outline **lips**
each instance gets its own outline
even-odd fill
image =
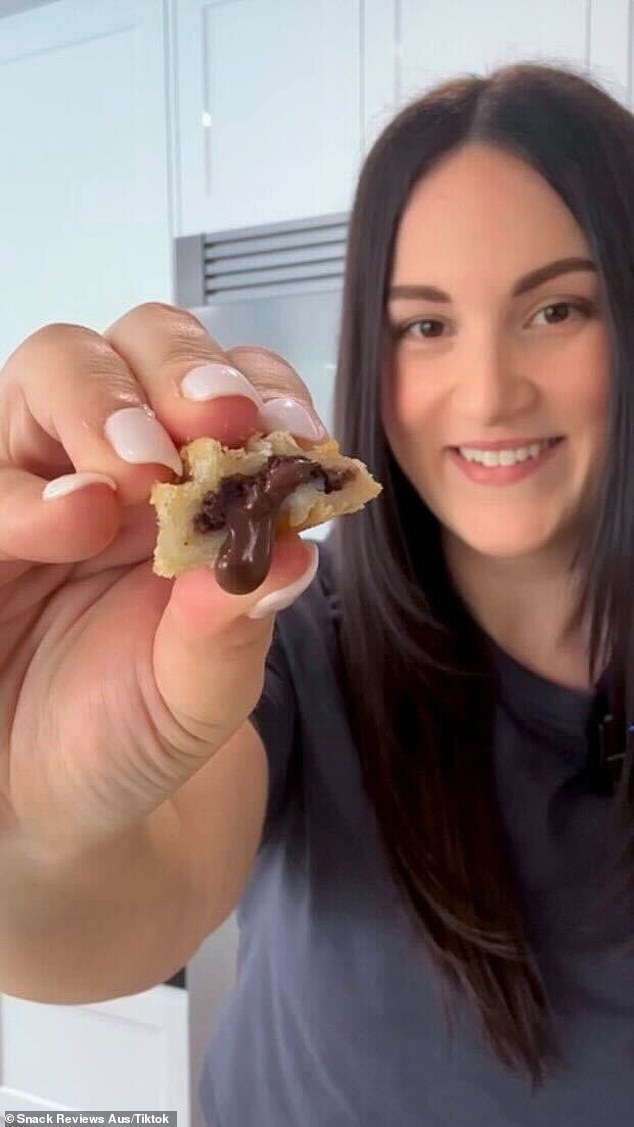
[[[554,437],[539,437],[527,439],[508,439],[489,442],[467,441],[462,442],[458,445],[449,447],[452,450],[457,451],[461,448],[465,448],[486,451],[498,451],[504,449],[517,449],[547,442],[551,445],[562,440],[563,436],[556,436]]]
[[[463,456],[458,450],[452,449],[447,450],[448,458],[462,476],[479,486],[503,487],[513,485],[542,472],[545,467],[558,457],[558,449],[564,439],[554,439],[542,445],[541,452],[535,457],[530,457],[520,460],[514,460],[511,464],[487,465],[484,462]]]

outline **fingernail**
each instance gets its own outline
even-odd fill
[[[219,397],[238,396],[249,398],[259,407],[263,404],[261,397],[253,385],[241,372],[226,364],[211,362],[194,368],[187,373],[180,385],[182,396],[195,401],[209,401]]]
[[[63,496],[81,489],[89,485],[97,483],[109,486],[114,492],[118,488],[115,481],[105,474],[89,472],[64,475],[50,481],[43,489],[42,498],[46,500]]]
[[[285,430],[298,437],[314,440],[318,440],[327,438],[327,432],[318,417],[297,400],[290,397],[269,400],[260,410],[260,415],[262,422],[268,431]]]
[[[176,448],[168,434],[156,418],[150,408],[144,406],[121,409],[110,415],[105,424],[105,435],[117,454],[126,462],[134,464],[156,464],[166,465],[180,475],[182,471],[182,464]]]
[[[259,619],[288,607],[298,598],[314,579],[319,563],[319,550],[316,544],[307,542],[306,546],[310,551],[311,559],[305,572],[295,582],[264,597],[256,604],[248,614],[250,619]]]

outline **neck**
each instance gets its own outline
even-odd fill
[[[563,559],[561,551],[514,559],[487,557],[475,551],[459,539],[443,531],[443,545],[448,568],[456,588],[479,626],[504,650],[520,663],[546,679],[570,688],[586,691],[593,687],[589,664],[589,621],[573,634],[567,628],[579,594],[578,577],[570,573],[569,560]]]

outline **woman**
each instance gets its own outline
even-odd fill
[[[85,438],[113,406],[99,380],[70,381],[70,405],[45,407],[35,372],[47,363],[59,378],[80,368],[88,330],[37,333],[8,361],[2,417],[5,421],[5,553],[54,565],[29,571],[30,597],[20,602],[26,566],[9,562],[7,621],[16,673],[4,697],[14,708],[2,883],[24,891],[1,929],[6,990],[45,1000],[82,1001],[161,982],[238,903],[241,938],[239,983],[218,1021],[201,1082],[201,1104],[212,1127],[345,1124],[457,1127],[630,1122],[634,1020],[629,797],[630,750],[623,761],[634,674],[631,597],[633,354],[634,122],[626,110],[573,70],[525,64],[445,83],[404,109],[378,139],[363,168],[351,220],[334,428],[344,452],[362,458],[385,489],[378,500],[338,525],[306,567],[306,544],[280,543],[265,587],[252,596],[226,596],[200,571],[181,577],[168,591],[149,574],[151,527],[145,497],[159,461],[179,469],[175,445],[198,432],[237,442],[259,422],[285,424],[309,443],[320,435],[301,384],[280,358],[246,347],[223,355],[239,372],[206,368],[181,381],[188,362],[222,358],[185,315],[164,309],[134,311],[91,345],[107,369],[120,357],[123,399],[104,427],[115,453]],[[73,471],[103,473],[109,480],[37,504],[33,474],[49,479]],[[614,735],[615,764],[600,758],[596,735]],[[24,941],[34,920],[47,938],[45,971],[36,940]],[[139,412],[141,386],[155,415]]]

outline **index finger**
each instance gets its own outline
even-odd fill
[[[288,430],[299,440],[310,443],[325,440],[327,432],[315,411],[309,390],[298,374],[284,358],[269,349],[255,346],[238,346],[225,351],[192,313],[174,306],[150,303],[131,309],[103,334],[147,391],[152,407],[161,423],[179,446],[198,437],[213,437],[229,446],[239,446],[257,431]]]
[[[200,321],[187,310],[151,301],[127,312],[103,333],[104,338],[124,361],[144,388],[156,416],[178,446],[183,445],[198,437],[212,437],[229,446],[238,446],[259,429],[259,409],[264,404],[255,386],[235,368],[217,341],[207,333]],[[215,368],[215,392],[203,398],[204,382],[199,373],[206,368]],[[185,387],[182,381],[193,373],[195,377]]]

